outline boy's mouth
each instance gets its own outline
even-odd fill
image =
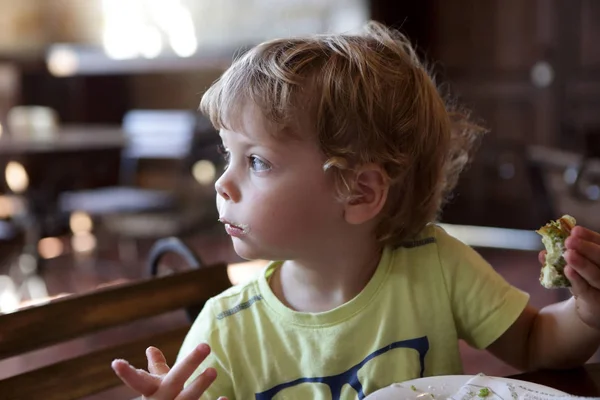
[[[225,219],[221,218],[218,220],[225,225],[225,228],[227,232],[230,236],[233,236],[238,237],[247,234],[249,230],[247,225],[241,224],[235,224]]]

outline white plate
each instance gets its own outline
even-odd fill
[[[372,400],[415,399],[420,392],[426,392],[431,393],[438,399],[448,397],[454,394],[474,376],[472,375],[449,375],[445,376],[435,376],[416,379],[393,385],[387,388],[382,389],[368,396],[367,399]],[[508,378],[492,377],[495,379],[515,384],[533,390],[545,392],[551,395],[566,396],[567,394],[558,390],[538,384]],[[411,386],[415,387],[417,392],[410,390]]]

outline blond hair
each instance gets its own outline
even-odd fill
[[[292,132],[297,118],[308,118],[327,161],[323,168],[334,172],[340,195],[352,196],[351,173],[364,165],[375,163],[385,171],[390,184],[389,194],[376,233],[379,240],[394,245],[412,237],[437,218],[445,200],[456,184],[460,173],[469,160],[477,138],[484,130],[470,121],[468,113],[444,101],[432,77],[405,36],[374,22],[369,22],[363,34],[337,34],[273,40],[258,45],[236,60],[231,66],[204,94],[200,107],[218,129],[226,127],[243,101],[251,101],[262,111],[266,119]]]

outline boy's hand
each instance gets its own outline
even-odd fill
[[[566,251],[563,257],[567,263],[565,270],[565,274],[573,286],[571,290],[577,302],[577,311],[582,321],[592,327],[600,330],[600,234],[580,226],[575,226],[565,242]]]
[[[151,400],[198,400],[216,377],[216,370],[210,367],[200,375],[189,385],[184,390],[184,384],[192,374],[210,353],[210,347],[205,344],[201,344],[171,369],[166,363],[166,359],[161,351],[154,347],[149,347],[146,351],[148,362],[148,372],[141,369],[136,369],[124,360],[114,360],[111,365],[114,371],[125,384],[142,395],[144,399]],[[219,400],[226,400],[224,397]]]

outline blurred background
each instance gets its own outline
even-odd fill
[[[145,262],[149,246],[161,237],[181,236],[205,262],[239,263],[217,221],[213,184],[222,166],[216,147],[218,137],[206,119],[195,112],[203,92],[227,67],[235,55],[265,39],[309,33],[340,32],[356,29],[371,18],[406,32],[432,65],[440,82],[469,107],[490,129],[475,160],[462,179],[440,222],[452,233],[478,249],[508,280],[532,294],[532,302],[539,307],[566,297],[566,292],[542,290],[538,282],[537,252],[542,245],[533,230],[567,212],[592,229],[600,228],[600,3],[592,0],[419,0],[18,0],[0,0],[0,313],[7,313],[63,295],[91,291],[104,284],[147,277]],[[511,370],[480,354],[464,350],[467,370],[501,374]],[[256,268],[237,266],[234,280],[244,280]],[[172,269],[183,268],[176,260],[166,260]]]

